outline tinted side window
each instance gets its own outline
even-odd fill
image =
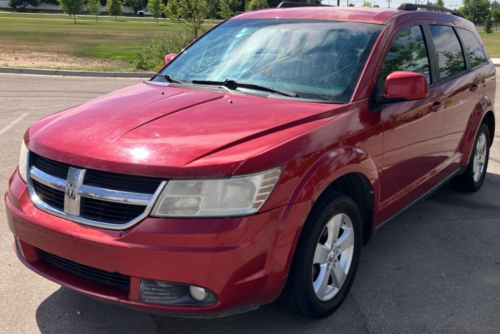
[[[474,67],[488,62],[485,54],[482,48],[480,43],[476,37],[472,32],[462,28],[458,28],[458,30],[463,42],[467,53],[470,60],[471,66]]]
[[[409,71],[423,74],[427,79],[428,83],[430,83],[429,61],[426,47],[423,35],[420,26],[415,26],[403,30],[395,39],[391,47],[382,69],[381,84],[385,86],[385,81],[388,75],[396,71]]]
[[[463,53],[457,36],[453,28],[448,26],[435,26],[431,25],[429,26],[434,43],[439,65],[440,78],[443,79],[466,70]]]

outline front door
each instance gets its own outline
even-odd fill
[[[422,26],[417,25],[408,27],[399,32],[393,42],[383,66],[377,90],[385,92],[385,80],[390,73],[397,71],[409,71],[424,74],[430,86],[428,98],[416,101],[401,102],[386,105],[381,111],[381,120],[384,125],[383,154],[383,169],[380,176],[380,222],[385,220],[416,200],[418,192],[412,192],[424,183],[433,174],[435,170],[446,158],[441,153],[440,149],[444,116],[443,93],[441,87],[434,83],[435,79],[431,73],[428,49],[426,45]]]

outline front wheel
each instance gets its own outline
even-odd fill
[[[301,234],[285,288],[280,298],[282,304],[291,311],[300,315],[311,318],[323,318],[331,314],[341,305],[348,293],[353,282],[359,261],[362,241],[362,226],[360,213],[354,201],[349,197],[337,192],[328,190],[314,206]]]
[[[472,192],[479,190],[483,183],[485,178],[488,164],[490,147],[490,135],[488,126],[483,123],[481,125],[477,135],[469,163],[464,173],[454,178],[450,182],[453,188],[461,191]]]
[[[141,13],[139,13],[139,17],[144,17],[144,15],[141,11]]]

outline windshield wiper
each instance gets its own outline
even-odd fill
[[[168,82],[180,84],[184,84],[185,83],[181,81],[175,78],[174,78],[168,74],[156,74],[156,76],[160,77],[167,80]]]
[[[224,81],[215,81],[193,80],[192,82],[193,84],[208,85],[217,85],[226,87],[232,90],[234,90],[239,87],[243,88],[254,89],[265,91],[273,93],[277,93],[286,96],[295,97],[299,97],[299,95],[293,92],[277,89],[256,84],[244,82],[239,81],[231,79],[227,79]]]

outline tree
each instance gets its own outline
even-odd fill
[[[491,13],[489,13],[486,20],[485,24],[484,29],[487,35],[488,34],[493,33],[492,28],[491,17]]]
[[[156,20],[158,26],[158,20],[162,13],[163,8],[164,9],[163,5],[162,0],[149,0],[148,3],[147,7],[149,10],[149,11]]]
[[[35,7],[39,6],[40,4],[39,0],[10,0],[9,5],[11,7],[15,9],[16,9],[19,7],[23,9],[21,10],[25,10],[28,5]]]
[[[244,11],[244,5],[245,1],[241,0],[228,0],[229,6],[233,13],[236,12],[240,11]]]
[[[117,20],[117,16],[122,14],[122,4],[120,0],[108,0],[107,3],[107,10],[109,15],[111,16],[115,16],[115,21]]]
[[[84,11],[84,1],[82,0],[58,0],[62,11],[70,15],[71,16],[73,16],[74,22],[76,25],[76,14],[78,14]]]
[[[222,18],[225,19],[232,17],[233,13],[232,9],[230,5],[229,0],[221,0],[220,5],[220,11],[216,13]]]
[[[95,15],[96,19],[96,23],[97,22],[97,18],[101,11],[101,5],[100,0],[88,0],[87,5],[87,9],[90,15]]]
[[[136,12],[143,9],[147,6],[146,5],[145,1],[139,0],[124,0],[123,2],[123,6],[133,7],[134,13],[138,13]]]
[[[498,30],[498,24],[500,24],[500,9],[493,8],[491,11],[491,14],[495,23],[496,30]]]
[[[430,3],[430,5],[436,6],[439,7],[443,7],[444,9],[445,5],[445,4],[443,0],[438,0],[434,3]]]
[[[267,0],[251,0],[248,6],[248,11],[253,11],[261,9],[269,8],[269,4],[268,4]]]
[[[367,1],[365,1],[363,5],[363,7],[371,7],[372,5],[372,3]]]
[[[381,7],[377,4],[374,4],[373,7],[375,8],[379,8]]]
[[[460,7],[459,10],[466,18],[474,23],[474,24],[479,23],[484,23],[490,11],[490,0],[463,0],[463,7]]]
[[[179,23],[183,23],[188,31],[192,33],[197,38],[202,26],[204,20],[214,5],[210,0],[169,0],[167,5],[164,9],[164,14],[170,18],[174,22]]]

